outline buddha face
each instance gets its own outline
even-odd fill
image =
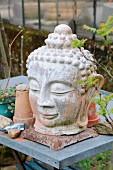
[[[30,98],[30,102],[34,115],[35,113],[36,120],[38,123],[46,127],[54,127],[61,126],[70,125],[77,121],[77,119],[79,111],[81,104],[81,95],[79,91],[79,86],[81,85],[77,85],[77,71],[76,67],[70,65],[53,63],[42,62],[37,61],[31,63],[29,69],[28,73],[30,89],[29,98]]]

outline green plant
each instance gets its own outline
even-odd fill
[[[80,40],[76,39],[72,41],[72,45],[71,46],[72,48],[79,47],[79,48],[84,46],[84,45],[87,40],[88,39],[84,39]]]
[[[102,38],[104,38],[103,44],[105,47],[106,54],[106,58],[107,58],[110,60],[108,61],[112,63],[113,54],[112,47],[111,49],[112,43],[111,45],[112,41],[112,37],[110,37],[110,34],[113,33],[113,16],[109,16],[106,22],[105,23],[101,23],[99,29],[93,28],[86,25],[83,25],[83,28],[94,33],[98,35]],[[113,76],[109,70],[110,69],[105,66],[106,65],[101,64],[95,60],[94,62],[99,66],[113,79]],[[97,45],[95,41],[94,50],[94,56],[97,48]]]
[[[109,62],[111,61],[112,63],[113,53],[111,46],[112,38],[109,38],[109,36],[113,31],[113,16],[109,16],[107,21],[105,23],[101,23],[100,26],[100,28],[98,29],[90,27],[86,25],[83,25],[83,28],[94,33],[99,35],[100,37],[104,38],[104,40],[103,45],[104,45],[106,49],[105,49],[107,53],[106,56],[108,59],[109,57]],[[79,47],[77,48],[83,47],[87,40],[87,39],[78,40],[76,39],[72,41],[72,46],[71,46],[72,48]],[[99,62],[96,61],[98,60],[93,60],[95,61],[91,61],[93,62],[103,69],[110,77],[111,78],[113,79],[113,76],[109,70],[109,68],[108,68],[104,65],[99,63]],[[94,50],[93,54],[95,55],[96,50],[97,46],[96,41],[94,45]],[[84,57],[88,59],[86,60],[90,60],[85,56]]]
[[[89,27],[86,25],[83,26],[84,29],[91,31],[94,33],[97,33],[99,36],[104,38],[104,45],[106,46],[106,50],[108,50],[109,60],[111,60],[113,56],[113,50],[112,52],[111,47],[110,45],[112,41],[112,38],[109,38],[109,36],[112,32],[113,34],[113,16],[109,16],[107,21],[105,23],[101,23],[100,26],[100,28],[98,29],[93,28]],[[109,123],[113,130],[113,120],[110,115],[113,114],[113,108],[112,108],[108,110],[108,106],[109,102],[113,99],[113,93],[108,96],[103,96],[100,94],[99,94],[94,98],[91,99],[91,101],[92,101],[100,106],[100,109],[98,113],[104,116],[106,121]],[[101,66],[104,67],[104,70],[107,71],[108,75],[113,79],[113,77],[105,66]]]
[[[107,19],[106,23],[101,23],[99,29],[93,28],[86,25],[83,26],[83,28],[94,33],[98,34],[99,36],[104,38],[104,42],[103,43],[108,51],[109,51],[108,54],[110,56],[109,58],[110,60],[113,56],[113,53],[110,45],[112,40],[109,36],[113,31],[113,16],[109,16],[108,21]],[[100,114],[104,116],[106,121],[107,121],[113,130],[113,120],[110,115],[113,114],[113,108],[109,109],[108,110],[108,106],[109,102],[113,99],[113,93],[108,96],[102,96],[102,95],[97,93],[97,95],[93,98],[90,99],[91,101],[100,106],[100,110],[99,110],[98,114]],[[96,79],[92,76],[88,76],[86,81],[78,81],[78,84],[84,85],[87,88],[93,86],[96,88],[95,85],[98,80],[99,79]],[[72,44],[72,48],[78,47],[79,48],[83,46],[86,41],[87,40],[73,40]],[[113,75],[111,74],[106,66],[101,64],[95,60],[92,62],[100,66],[103,70],[107,72],[109,76],[113,79]],[[91,60],[86,57],[88,56],[83,56],[88,60]],[[96,48],[96,44],[95,42],[95,46]],[[95,51],[94,49],[94,53],[95,55]],[[82,54],[84,55],[83,52]]]
[[[108,105],[111,100],[113,100],[113,93],[109,94],[111,95],[105,96],[104,96],[100,93],[96,93],[96,95],[92,98],[88,99],[93,102],[94,102],[94,103],[99,105],[100,107],[98,112],[97,113],[105,117],[105,119],[107,122],[111,127],[113,130],[113,119],[111,118],[111,114],[113,114],[113,108],[108,109]],[[88,76],[87,78],[88,79],[84,81],[80,80],[77,82],[78,84],[83,85],[86,87],[86,90],[91,87],[92,87],[96,88],[94,89],[97,90],[96,83],[98,82],[98,78],[92,76]]]
[[[104,43],[105,45],[109,45],[111,43],[112,39],[108,37],[110,36],[109,35],[113,32],[113,16],[109,16],[107,21],[105,23],[101,23],[100,26],[100,28],[98,29],[90,27],[86,25],[83,25],[83,28],[94,33],[98,34],[99,36],[104,38],[105,39]]]
[[[111,127],[113,130],[113,119],[111,118],[111,114],[113,114],[113,108],[109,109],[108,110],[108,105],[111,100],[113,100],[113,93],[108,96],[102,96],[102,95],[97,93],[95,97],[90,99],[91,101],[99,105],[100,106],[98,114],[103,115],[104,116],[106,121],[107,121],[107,124],[108,122]]]
[[[98,78],[96,78],[93,76],[89,76],[88,75],[87,80],[83,81],[81,80],[77,81],[78,84],[83,85],[88,87],[88,88],[92,86],[96,86],[94,85],[98,82]]]
[[[14,113],[14,109],[15,105],[14,103],[15,95],[16,87],[11,87],[8,89],[7,90],[5,93],[3,89],[0,89],[0,104],[7,103],[8,103],[8,110],[5,110],[5,114],[6,113],[9,111],[12,113]]]
[[[111,100],[113,100],[113,93],[109,94],[111,95],[105,96],[104,96],[100,93],[96,93],[96,95],[92,98],[88,99],[93,102],[94,102],[94,103],[99,105],[99,111],[97,113],[105,117],[106,122],[110,125],[113,130],[113,119],[111,118],[111,114],[113,114],[113,108],[108,109],[108,105]],[[87,78],[88,79],[84,81],[80,80],[77,82],[78,84],[83,85],[86,87],[87,90],[89,87],[94,87],[96,91],[97,89],[97,87],[95,86],[98,81],[98,78],[96,78],[92,76],[88,76]]]
[[[110,163],[111,155],[111,151],[106,151],[108,152],[105,152],[93,157],[82,161],[76,164],[78,164],[78,165],[86,170],[103,170],[110,169]]]

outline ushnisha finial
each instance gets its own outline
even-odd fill
[[[64,24],[59,24],[61,25],[56,26],[54,32],[54,33],[63,34],[69,34],[67,35],[72,34],[72,30],[71,29],[68,25]]]
[[[72,40],[77,39],[77,38],[76,34],[72,34],[72,30],[71,29],[68,25],[62,24],[61,24],[56,27],[55,28],[54,33],[49,34],[48,38],[45,40],[46,45],[50,48],[69,48],[71,46],[72,42]]]

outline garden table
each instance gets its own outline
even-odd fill
[[[1,135],[0,136],[0,144],[7,146],[12,149],[20,152],[30,156],[49,165],[50,165],[56,169],[61,169],[63,168],[71,165],[87,158],[89,158],[98,154],[106,151],[112,149],[113,140],[113,136],[101,135],[100,135],[97,137],[88,139],[75,144],[73,144],[62,149],[63,150],[56,151],[52,150],[48,147],[41,144],[24,139],[20,140],[20,138],[14,139],[7,137],[7,135],[3,134]],[[14,86],[15,84],[22,83],[27,83],[28,81],[27,76],[19,76],[10,79],[9,86]],[[7,80],[6,79],[0,81],[0,84],[2,88],[5,86]],[[109,107],[112,107],[113,105],[113,101],[111,101]],[[101,92],[104,93],[104,91]]]

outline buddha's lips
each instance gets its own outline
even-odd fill
[[[44,113],[40,113],[41,116],[46,119],[52,119],[57,117],[58,116],[58,112],[57,114],[52,114],[46,113],[42,114]]]

